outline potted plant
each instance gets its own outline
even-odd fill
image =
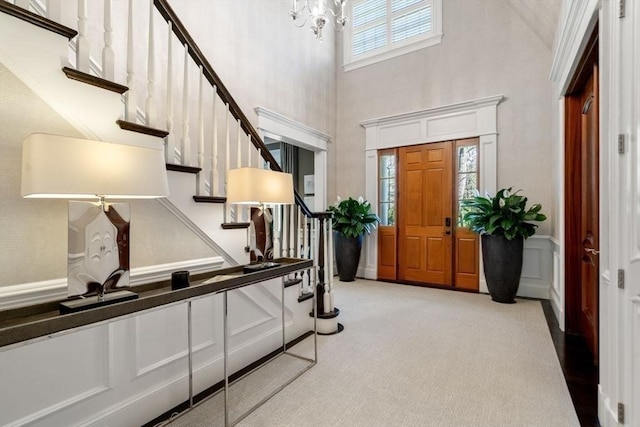
[[[473,231],[481,235],[482,245],[483,265],[488,289],[493,301],[504,303],[514,303],[519,284],[523,259],[523,243],[525,239],[533,235],[538,225],[527,221],[544,221],[547,217],[540,212],[541,204],[535,204],[528,209],[526,208],[527,198],[518,194],[519,190],[513,193],[511,187],[507,189],[502,189],[493,197],[476,195],[474,198],[462,201],[463,215],[463,223]]]
[[[338,197],[338,202],[328,208],[333,214],[333,218],[332,222],[335,236],[335,252],[337,269],[340,281],[353,281],[357,271],[363,239],[365,233],[370,234],[380,220],[378,216],[371,211],[370,203],[361,197],[357,200],[350,197],[346,200],[342,200]]]

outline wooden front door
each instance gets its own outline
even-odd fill
[[[453,217],[452,190],[452,141],[417,146],[403,147],[399,149],[399,182],[398,221],[399,228],[398,245],[398,280],[416,282],[448,286],[452,286],[452,239]]]
[[[598,73],[597,65],[594,65],[592,74],[586,85],[582,94],[581,131],[581,150],[582,154],[581,171],[581,239],[582,253],[580,278],[581,288],[580,315],[580,329],[594,355],[594,361],[598,358],[598,314],[599,252],[599,188],[598,173],[599,169],[598,158],[599,129],[598,116]]]

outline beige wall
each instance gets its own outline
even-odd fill
[[[20,195],[22,140],[33,131],[81,137],[80,133],[65,121],[1,64],[0,66],[0,266],[0,286],[61,278],[67,276],[67,202],[63,200],[22,199]],[[215,252],[200,240],[157,201],[131,201],[131,266],[136,267],[215,256]]]
[[[335,60],[333,28],[328,28],[323,41],[318,43],[308,28],[297,28],[289,16],[291,0],[187,0],[170,0],[172,7],[189,30],[199,46],[251,122],[256,126],[257,118],[253,108],[262,106],[332,136],[335,131]]]
[[[550,215],[553,210],[554,194],[551,118],[551,85],[548,78],[552,57],[551,49],[548,43],[531,30],[513,8],[500,1],[445,0],[443,4],[443,39],[442,44],[348,72],[338,68],[337,97],[337,129],[334,155],[336,166],[335,174],[330,174],[329,201],[333,201],[336,196],[363,195],[365,190],[364,164],[365,132],[359,121],[469,100],[502,93],[506,98],[498,107],[498,186],[521,188],[531,201],[542,203],[544,212]],[[538,229],[540,234],[551,234],[553,227],[551,218]],[[339,45],[340,58],[343,51]]]

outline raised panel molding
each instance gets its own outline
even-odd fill
[[[81,404],[86,401],[111,390],[113,378],[112,340],[111,325],[101,325],[92,328],[84,329],[75,334],[67,334],[31,344],[0,351],[0,367],[3,377],[0,399],[2,406],[0,421],[3,426],[20,426],[37,422],[60,412]],[[74,349],[92,349],[94,353],[70,351]],[[34,384],[47,384],[47,387],[34,389]],[[37,379],[27,377],[30,375],[38,375]],[[93,383],[90,377],[93,372],[95,377]],[[56,365],[52,367],[50,361],[56,361]],[[47,396],[46,400],[42,398],[42,394]]]

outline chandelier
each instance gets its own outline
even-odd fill
[[[322,31],[328,21],[331,22],[336,30],[340,30],[344,27],[348,20],[344,12],[347,0],[333,0],[336,11],[326,5],[329,0],[292,0],[293,4],[293,8],[289,14],[294,21],[294,24],[300,28],[305,26],[308,20],[310,23],[310,28],[318,40],[322,40]]]

